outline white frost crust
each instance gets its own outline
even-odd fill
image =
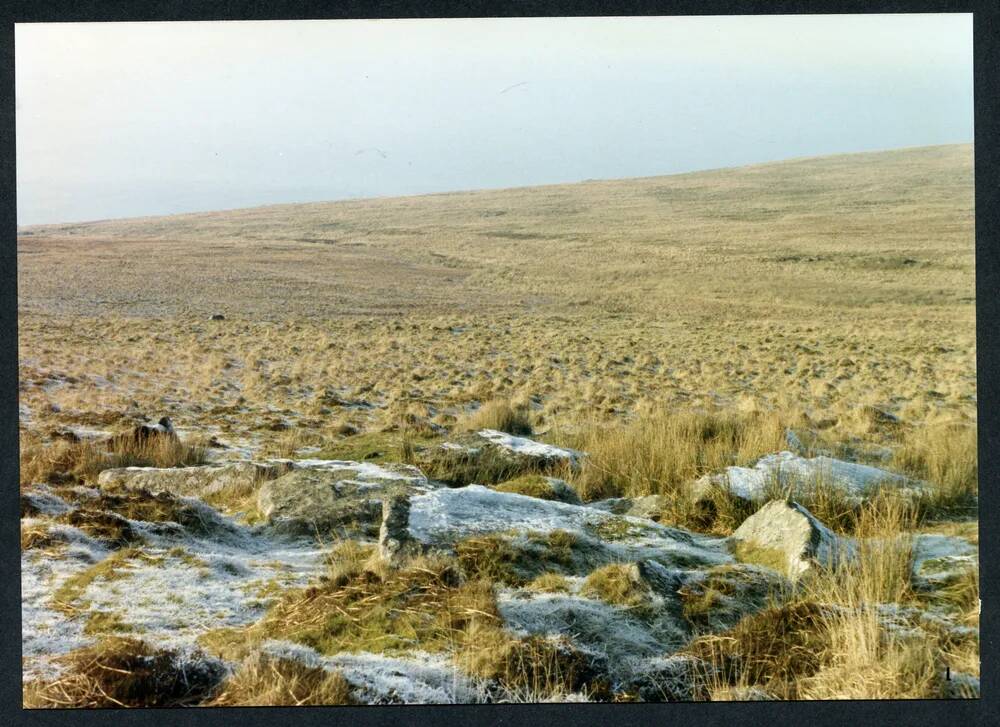
[[[604,546],[620,555],[624,561],[684,555],[711,564],[731,563],[732,557],[726,552],[723,539],[689,533],[666,527],[642,518],[618,516],[593,508],[498,491],[478,485],[470,485],[462,488],[441,488],[412,497],[409,526],[413,538],[425,543],[451,542],[470,536],[509,531],[546,533],[556,530],[564,530],[585,538],[594,539],[588,530],[611,519],[623,521],[634,527],[634,533],[619,540],[602,541]]]
[[[482,692],[473,681],[443,656],[416,651],[403,658],[393,658],[365,652],[353,654],[344,653],[324,656],[306,646],[284,641],[271,640],[262,645],[265,651],[276,656],[298,660],[308,666],[340,671],[365,704],[445,704],[482,702]]]
[[[566,460],[572,463],[578,463],[583,456],[581,452],[535,441],[527,438],[515,436],[500,431],[489,429],[485,429],[476,433],[482,438],[498,446],[508,450],[516,454],[545,459],[559,459]]]
[[[22,559],[22,643],[25,660],[25,679],[34,674],[50,673],[49,657],[89,644],[93,639],[81,633],[89,612],[114,612],[137,636],[169,649],[192,650],[198,635],[211,628],[245,625],[260,618],[273,597],[264,590],[273,579],[285,589],[302,586],[325,570],[324,549],[312,541],[272,537],[260,529],[244,527],[192,497],[183,500],[203,510],[209,534],[198,538],[178,526],[168,529],[159,524],[130,520],[131,525],[142,533],[148,544],[142,547],[142,557],[127,559],[111,579],[98,578],[87,586],[78,603],[86,609],[72,619],[51,608],[51,594],[68,579],[111,554],[77,528],[56,524],[49,528],[71,544],[63,556],[54,558],[39,552],[26,551]]]

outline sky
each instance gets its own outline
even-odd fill
[[[805,156],[973,141],[972,15],[968,14],[910,15],[207,22],[18,24],[15,31],[18,223],[24,225],[217,210],[263,205],[661,175]]]

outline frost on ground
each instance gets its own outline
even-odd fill
[[[471,536],[495,533],[526,532],[545,534],[558,530],[570,533],[585,541],[601,540],[600,547],[610,550],[622,560],[656,559],[671,564],[679,561],[711,565],[732,562],[723,539],[700,535],[664,526],[641,518],[617,516],[598,509],[493,490],[479,485],[471,485],[461,488],[442,488],[412,498],[409,525],[411,535],[417,540],[429,544],[452,542]]]
[[[24,548],[22,559],[23,679],[51,678],[59,673],[59,656],[88,645],[107,632],[133,636],[183,655],[194,653],[201,635],[215,630],[248,626],[260,620],[277,597],[289,589],[322,582],[333,538],[318,539],[278,529],[260,503],[301,505],[299,517],[314,522],[347,512],[368,524],[382,513],[381,498],[402,492],[409,503],[408,533],[426,549],[456,554],[461,540],[493,534],[525,553],[542,554],[553,534],[570,552],[547,576],[557,582],[551,590],[533,585],[534,571],[521,583],[492,585],[499,626],[514,639],[540,639],[576,654],[615,692],[651,700],[694,699],[695,671],[710,668],[686,649],[698,635],[723,633],[745,616],[766,607],[768,594],[813,563],[829,565],[848,539],[833,534],[803,507],[778,499],[759,509],[728,539],[670,527],[639,517],[616,514],[614,501],[605,507],[548,500],[482,486],[446,487],[409,465],[317,459],[269,459],[167,469],[129,468],[103,471],[97,488],[39,485],[22,490],[22,537],[37,537],[41,544]],[[425,653],[417,641],[406,653],[339,652],[325,655],[304,644],[270,640],[258,645],[268,653],[343,674],[356,701],[369,704],[480,702],[520,698],[498,682],[474,678],[459,667],[452,653]],[[976,549],[960,537],[920,534],[914,538],[913,585],[928,590],[951,583],[976,565]],[[933,631],[957,640],[978,638],[978,629],[962,623],[943,605],[875,604],[883,628],[901,638],[916,638]],[[110,502],[109,492],[126,492],[143,499],[160,490],[183,522],[130,519],[107,511],[108,522],[85,520],[79,528],[65,520]],[[252,525],[217,510],[195,495],[211,495],[238,485],[243,497],[257,498],[261,525]],[[805,476],[831,464],[824,458],[806,460],[786,452],[763,458],[756,468],[729,468],[763,478],[776,461]],[[749,566],[736,541],[783,553],[795,567],[780,573],[769,563]],[[876,468],[855,465],[835,469],[861,489],[886,478]],[[523,440],[532,456],[554,456],[543,445]],[[602,592],[599,571],[621,579]],[[94,529],[94,522],[118,529],[129,537]],[[364,528],[357,537],[369,543],[373,535]],[[973,690],[972,676],[962,688]]]
[[[672,619],[662,619],[654,626],[629,614],[627,610],[596,600],[575,595],[559,594],[532,594],[522,591],[505,590],[499,594],[497,604],[508,628],[521,635],[568,636],[575,647],[603,666],[620,683],[634,677],[641,669],[642,659],[675,651],[681,647],[686,639],[685,629]]]
[[[326,657],[308,647],[290,642],[268,641],[262,647],[264,651],[276,656],[297,660],[308,666],[340,671],[350,684],[357,699],[364,704],[436,704],[475,703],[483,701],[483,687],[460,671],[443,655],[414,651],[406,658],[393,658],[371,653],[341,654]]]
[[[323,551],[313,540],[278,539],[262,531],[237,523],[195,499],[184,503],[199,508],[207,526],[196,534],[176,523],[151,523],[134,520],[126,521],[142,536],[143,544],[122,551],[107,548],[75,527],[51,523],[46,532],[64,545],[55,556],[48,550],[24,549],[22,557],[22,607],[24,676],[25,680],[51,669],[48,657],[84,646],[94,640],[85,627],[95,618],[113,619],[115,631],[144,638],[164,648],[192,649],[198,636],[213,627],[246,625],[260,618],[275,595],[284,589],[303,585],[318,574],[324,565]],[[22,527],[46,524],[42,518],[22,520]],[[55,594],[61,594],[70,601],[56,602]]]

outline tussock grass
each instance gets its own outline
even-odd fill
[[[22,551],[32,549],[39,549],[50,548],[55,545],[58,541],[50,534],[48,525],[44,523],[37,523],[27,524],[22,521],[20,527],[20,546]]]
[[[663,494],[663,522],[721,534],[731,532],[754,508],[718,491],[701,512],[679,495],[686,481],[785,447],[785,424],[800,432],[807,448],[881,464],[885,446],[896,448],[888,466],[932,483],[935,491],[917,505],[917,522],[975,514],[975,425],[932,424],[936,418],[973,422],[976,416],[972,148],[961,146],[822,159],[673,177],[387,200],[373,200],[40,228],[19,239],[20,317],[21,484],[88,482],[105,466],[197,464],[197,449],[169,452],[106,452],[91,443],[49,442],[39,433],[68,424],[120,426],[129,411],[157,411],[168,396],[182,415],[239,446],[261,439],[268,451],[289,455],[305,443],[323,446],[318,458],[415,462],[444,483],[497,485],[525,474],[503,457],[421,459],[442,435],[437,429],[493,428],[541,437],[591,453],[581,472],[569,478],[585,499]],[[206,638],[241,661],[259,638],[288,638],[320,648],[403,652],[417,648],[450,653],[470,672],[498,677],[501,699],[542,698],[575,690],[602,693],[571,649],[502,632],[490,579],[556,590],[574,546],[525,538],[510,552],[467,543],[464,561],[426,558],[392,570],[371,562],[367,546],[347,545],[333,553],[327,579],[312,589],[286,593],[257,626],[211,632]],[[805,580],[791,602],[775,604],[698,648],[718,651],[721,676],[709,697],[761,685],[776,696],[864,696],[853,674],[874,673],[870,694],[934,694],[930,654],[878,630],[868,598],[927,604],[930,594],[912,594],[904,579],[910,519],[891,515],[892,503],[858,506],[821,485],[799,499],[834,530],[861,538],[858,563]],[[978,581],[970,574],[934,595],[968,625],[978,624]],[[977,641],[931,632],[928,644],[955,669],[978,674]],[[116,519],[82,515],[79,526],[110,543],[131,544]],[[214,503],[251,511],[256,482],[212,499]],[[726,597],[723,586],[689,605],[695,622]],[[598,591],[628,602],[631,585],[608,575]],[[258,295],[262,265],[282,279],[280,295]],[[88,573],[64,599],[76,609],[88,578],[114,577],[113,570]],[[612,538],[629,534],[623,520],[608,520],[600,534]],[[226,321],[193,320],[191,310],[225,311]],[[49,547],[43,533],[29,528],[21,537],[34,547]],[[202,254],[208,240],[218,263],[206,271]],[[878,413],[887,401],[904,426]],[[164,259],[170,261],[170,287],[163,288]]]
[[[530,436],[533,432],[530,410],[526,404],[512,403],[511,400],[498,398],[487,401],[474,411],[460,418],[456,428],[461,431],[477,431],[485,429],[491,429],[506,432],[513,435],[524,436]]]
[[[900,447],[895,452],[893,463],[899,470],[919,479],[927,481],[932,487],[921,503],[922,509],[929,518],[936,518],[972,515],[976,513],[976,499],[978,492],[978,468],[977,427],[973,425],[938,424],[920,427],[905,434]]]
[[[456,661],[472,675],[498,683],[501,701],[518,702],[546,701],[568,694],[581,692],[591,697],[606,697],[610,691],[607,682],[595,678],[587,659],[564,639],[550,639],[534,636],[517,640],[500,629],[486,629],[478,625],[470,631],[469,638],[474,647],[462,651]]]
[[[612,563],[595,570],[588,575],[581,588],[581,595],[597,598],[609,604],[635,610],[645,610],[649,605],[650,592],[648,587],[642,580],[635,564]]]
[[[796,691],[800,699],[906,699],[942,696],[944,663],[932,640],[921,638],[901,639],[888,634],[873,610],[832,615],[821,631],[827,640],[822,653],[823,667],[811,675],[801,678]]]
[[[468,578],[515,586],[523,586],[544,570],[567,570],[573,564],[573,550],[578,544],[576,536],[566,531],[555,530],[547,534],[528,534],[526,543],[518,543],[513,538],[500,535],[491,535],[471,537],[456,543],[455,550],[457,561]]]
[[[59,659],[65,667],[65,672],[54,681],[35,681],[24,684],[23,703],[25,708],[98,708],[131,707],[173,707],[199,704],[213,693],[224,673],[221,665],[194,657],[186,659],[174,651],[157,649],[138,639],[123,637],[108,637],[89,647],[75,651]]]
[[[794,600],[781,605],[775,605],[743,619],[732,630],[720,635],[705,635],[694,640],[686,650],[704,661],[709,667],[703,677],[702,687],[710,691],[730,687],[759,686],[780,699],[798,699],[798,681],[815,673],[822,665],[821,654],[828,646],[829,640],[822,626],[824,610],[818,604],[804,600]]]
[[[136,466],[157,467],[171,467],[204,464],[205,452],[202,447],[189,445],[177,439],[162,437],[151,438],[143,443],[121,439],[106,443],[89,441],[73,442],[62,440],[47,443],[34,436],[22,434],[19,460],[21,486],[38,483],[93,482],[101,471],[112,468]]]
[[[495,681],[501,699],[518,701],[580,691],[595,693],[607,688],[590,671],[587,660],[564,642],[538,638],[519,639],[505,630],[496,606],[493,584],[484,578],[465,576],[461,560],[440,556],[416,556],[398,568],[379,567],[367,560],[365,551],[357,546],[346,546],[347,552],[340,552],[336,573],[319,585],[284,595],[259,622],[244,629],[224,629],[198,640],[204,647],[229,659],[246,660],[265,639],[285,639],[308,646],[324,654],[365,651],[403,656],[412,649],[449,654],[456,664],[471,676]]]
[[[354,704],[349,683],[339,671],[326,670],[320,667],[310,667],[294,660],[269,655],[258,651],[246,657],[222,684],[217,695],[206,706],[310,706]]]
[[[525,586],[531,590],[548,593],[566,593],[571,590],[569,582],[564,575],[558,573],[548,572],[540,575]]]
[[[779,414],[754,412],[745,414],[728,411],[706,413],[687,411],[658,411],[629,423],[610,427],[594,427],[582,435],[578,447],[589,454],[580,472],[572,481],[584,501],[619,496],[635,497],[654,494],[677,497],[683,484],[704,474],[718,471],[729,465],[751,465],[762,455],[784,447],[785,428]]]

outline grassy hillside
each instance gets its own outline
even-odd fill
[[[22,310],[156,316],[224,312],[267,319],[361,313],[480,311],[539,311],[559,313],[720,314],[744,316],[812,316],[832,308],[865,317],[919,304],[926,315],[971,314],[973,306],[973,178],[971,146],[961,145],[817,158],[673,176],[415,197],[267,207],[224,212],[25,228],[18,242]]]

